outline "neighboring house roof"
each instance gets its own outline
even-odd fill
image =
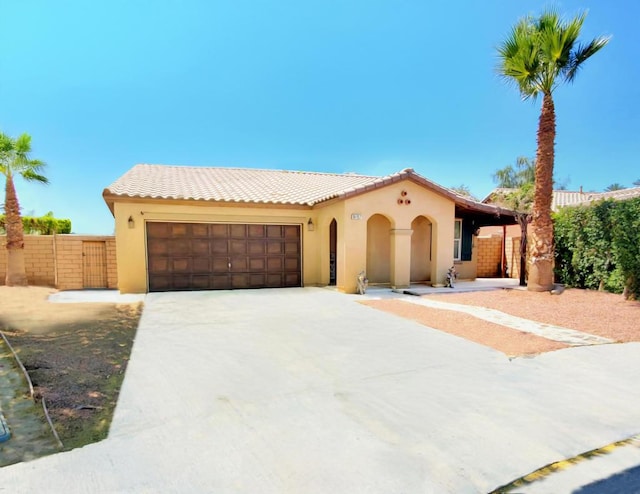
[[[103,191],[103,196],[113,213],[113,201],[118,198],[141,198],[207,201],[233,203],[275,204],[311,206],[336,198],[346,198],[395,183],[402,180],[409,179],[451,199],[462,209],[485,214],[514,216],[509,210],[494,205],[484,204],[466,198],[419,175],[411,168],[386,176],[380,177],[352,174],[339,174],[297,171],[237,168],[176,166],[137,164]]]
[[[577,191],[555,190],[553,192],[551,209],[556,213],[561,207],[588,204],[595,201],[607,199],[622,200],[630,199],[636,197],[640,197],[640,187],[638,187],[600,193]],[[481,201],[484,203],[492,203],[496,196],[503,194],[507,194],[515,190],[511,188],[496,188]]]
[[[617,200],[626,200],[638,197],[640,197],[640,187],[636,187],[634,188],[630,188],[606,192],[600,193],[589,193],[585,194],[587,197],[579,204],[583,204],[600,200],[610,199]]]

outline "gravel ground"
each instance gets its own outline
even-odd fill
[[[588,290],[568,289],[559,295],[518,290],[505,290],[429,295],[424,297],[447,302],[492,308],[512,315],[605,337],[618,342],[640,341],[640,302],[626,301],[619,295]],[[392,299],[363,302],[367,305],[411,319],[433,328],[458,336],[495,349],[511,356],[531,355],[566,348],[566,345],[485,321],[463,313],[434,309]]]

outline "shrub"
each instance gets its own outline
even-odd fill
[[[55,233],[62,234],[66,234],[71,233],[71,220],[67,219],[58,219],[53,216],[53,212],[48,212],[45,216],[39,217],[23,216],[22,221],[25,234],[31,234],[50,235]],[[5,216],[0,214],[0,233],[5,234]]]
[[[640,198],[623,201],[608,200],[585,206],[565,207],[554,215],[554,229],[556,248],[556,275],[558,280],[567,285],[581,288],[602,289],[616,293],[624,292],[625,296],[640,297]]]

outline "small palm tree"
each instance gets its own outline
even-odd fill
[[[621,184],[617,183],[613,183],[605,188],[604,191],[607,192],[616,191],[625,189],[625,186]]]
[[[578,37],[586,16],[586,12],[565,22],[553,9],[542,13],[538,18],[526,17],[516,24],[507,38],[498,48],[500,62],[498,70],[502,77],[517,86],[523,99],[543,97],[541,113],[538,125],[534,200],[532,210],[532,222],[530,262],[528,290],[544,291],[553,289],[553,226],[551,215],[554,157],[554,145],[556,133],[555,110],[552,93],[561,82],[573,82],[583,63],[608,43],[609,37],[597,37],[587,44],[578,44]]]
[[[516,160],[515,166],[509,165],[494,172],[493,179],[502,190],[497,193],[494,202],[517,212],[515,217],[521,229],[520,244],[520,265],[519,269],[520,277],[519,282],[520,286],[526,286],[526,266],[528,235],[528,226],[531,220],[531,214],[534,192],[535,170],[535,160],[520,155]]]
[[[28,181],[35,181],[47,184],[49,180],[40,173],[45,166],[44,162],[30,158],[31,146],[31,136],[25,133],[14,139],[0,132],[0,173],[6,177],[5,201],[4,205],[5,219],[7,258],[6,286],[27,286],[27,281],[24,257],[24,234],[19,204],[14,183],[14,176],[18,175]]]

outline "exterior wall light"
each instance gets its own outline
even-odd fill
[[[132,229],[135,227],[135,222],[132,216],[130,215],[128,219],[128,226],[131,230]]]
[[[310,217],[307,223],[308,231],[313,231],[315,230],[315,226],[312,220]]]

